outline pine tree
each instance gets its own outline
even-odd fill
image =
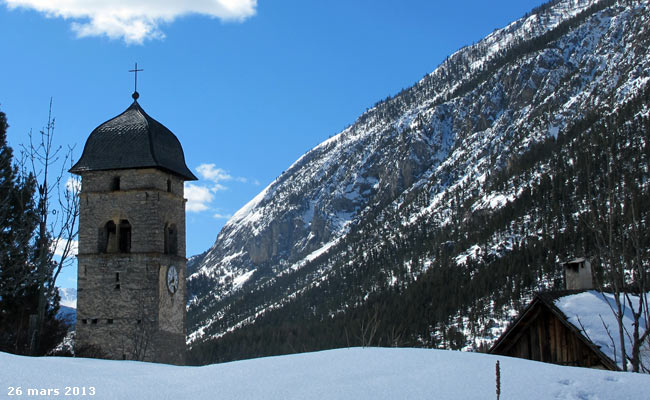
[[[31,249],[30,242],[37,223],[36,209],[33,197],[35,190],[35,181],[32,175],[22,176],[13,161],[13,150],[7,145],[6,134],[8,124],[4,113],[0,111],[0,350],[21,353],[25,351],[28,341],[29,316],[35,309],[37,302],[37,287],[35,283],[33,265],[30,261],[31,257]]]
[[[24,168],[15,165],[13,159],[13,150],[7,145],[6,134],[8,126],[5,114],[0,111],[0,350],[20,354],[43,355],[60,343],[66,332],[65,324],[56,318],[58,309],[59,295],[55,290],[44,292],[43,281],[54,282],[56,277],[51,274],[52,268],[44,269],[42,266],[44,256],[43,249],[51,253],[49,236],[41,230],[43,208],[36,190],[39,185],[33,173],[26,173]],[[51,256],[45,258],[50,264]],[[49,276],[44,276],[44,270],[48,272]]]

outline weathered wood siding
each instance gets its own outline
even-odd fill
[[[540,303],[533,307],[508,336],[492,350],[492,354],[497,354],[563,365],[609,369],[594,352],[576,333],[569,328],[552,312]]]

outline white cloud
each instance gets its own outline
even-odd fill
[[[196,169],[202,178],[208,180],[215,182],[228,181],[234,178],[224,170],[220,168],[216,168],[216,164],[200,164]]]
[[[227,190],[228,188],[225,186],[218,183],[216,183],[211,187],[211,191],[214,192]]]
[[[210,189],[213,192],[227,190],[228,188],[220,182],[225,182],[232,181],[242,183],[248,183],[248,179],[244,177],[234,177],[224,169],[218,168],[212,163],[205,163],[199,165],[196,169],[197,172],[202,179],[212,182]]]
[[[67,243],[70,242],[70,246],[69,251],[67,257],[72,257],[78,255],[78,241],[71,239],[60,238],[52,242],[52,249],[55,255],[59,256],[59,257],[63,255]]]
[[[215,213],[213,216],[214,218],[219,219],[229,219],[233,216],[231,214],[227,214]]]
[[[122,39],[127,43],[141,44],[144,40],[164,38],[164,34],[158,27],[165,23],[170,23],[180,17],[193,14],[202,15],[227,21],[241,21],[255,14],[258,0],[110,0],[0,0],[5,2],[10,9],[19,8],[32,9],[43,13],[50,17],[57,17],[72,20],[72,28],[79,37],[94,36],[106,36],[112,39]]]
[[[186,210],[190,212],[197,212],[204,211],[209,209],[209,203],[211,203],[214,197],[211,189],[207,187],[201,186],[191,183],[185,183],[185,196],[188,200],[186,204]]]
[[[214,194],[220,191],[224,191],[229,189],[221,182],[230,182],[249,183],[249,179],[242,177],[235,177],[225,170],[217,167],[212,163],[204,163],[196,167],[196,172],[201,178],[204,184],[188,183],[185,184],[185,196],[188,200],[186,210],[192,212],[199,212],[211,209],[210,204],[214,198]],[[222,213],[221,211],[214,209],[212,211],[217,211],[213,216],[218,219],[230,219],[231,215]]]

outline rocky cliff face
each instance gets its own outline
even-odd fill
[[[648,87],[650,64],[649,1],[568,0],[551,2],[473,45],[459,50],[417,84],[367,110],[354,124],[308,152],[243,208],[222,228],[212,249],[190,261],[189,342],[196,343],[253,323],[270,310],[278,310],[325,282],[340,278],[339,270],[363,264],[384,247],[406,242],[420,226],[443,228],[469,218],[493,213],[522,195],[525,184],[496,188],[489,185],[493,174],[517,169],[513,161],[533,147],[569,130],[579,120],[591,114],[604,116],[616,112],[617,106],[635,98]],[[413,250],[406,275],[384,271],[383,279],[393,286],[411,283],[439,262],[429,249]],[[473,254],[503,254],[514,236],[495,234],[490,240],[454,250],[460,267]],[[333,295],[337,298],[324,313],[332,316],[366,300],[373,285]],[[535,171],[518,180],[529,185],[535,178]],[[550,167],[541,163],[535,167],[540,174]],[[459,216],[459,204],[468,204]],[[518,233],[520,239],[533,231]]]

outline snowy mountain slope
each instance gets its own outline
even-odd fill
[[[73,288],[59,288],[60,303],[59,313],[58,311],[57,318],[67,322],[70,327],[73,327],[76,322],[76,312],[77,294],[77,290]]]
[[[461,49],[420,82],[368,110],[353,125],[305,154],[228,222],[210,250],[190,264],[189,340],[193,343],[219,337],[308,296],[321,296],[321,301],[310,304],[310,313],[334,316],[366,301],[369,294],[391,287],[405,289],[426,272],[439,266],[441,259],[419,243],[408,244],[410,256],[398,264],[394,252],[420,237],[428,238],[436,228],[437,242],[446,228],[450,233],[449,245],[457,266],[469,271],[480,260],[502,256],[537,234],[537,222],[523,214],[510,222],[510,228],[492,231],[487,239],[464,246],[456,228],[465,221],[498,213],[541,182],[540,177],[551,168],[543,162],[513,178],[520,184],[495,187],[496,175],[515,170],[514,160],[570,131],[580,120],[594,114],[603,117],[617,113],[618,105],[635,99],[648,88],[650,62],[649,1],[567,0],[551,2],[472,46]],[[549,271],[526,287],[548,286],[558,275]],[[392,265],[384,271],[375,259],[380,255]],[[466,311],[457,310],[456,318],[467,318]],[[458,211],[467,201],[471,203],[461,216]]]
[[[0,353],[0,364],[13,366],[0,369],[0,379],[4,384],[2,397],[11,398],[35,397],[56,398],[71,396],[98,399],[256,399],[374,399],[487,399],[495,397],[495,364],[499,360],[501,372],[501,399],[643,399],[650,390],[650,378],[646,375],[557,366],[513,358],[438,350],[405,349],[352,348],[279,357],[273,357],[200,367],[182,367],[126,361],[111,361],[90,359],[45,357],[33,358]]]

